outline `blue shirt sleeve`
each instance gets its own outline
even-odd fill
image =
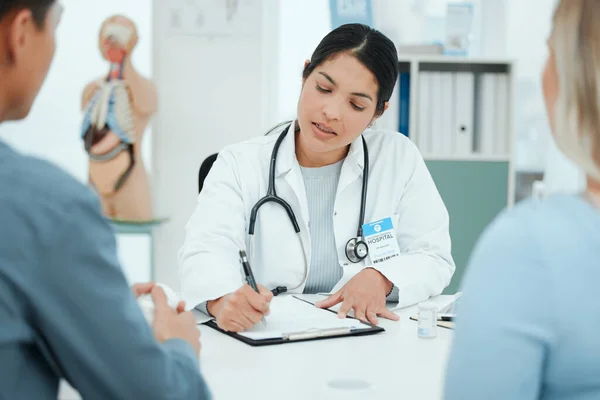
[[[553,341],[553,322],[552,273],[545,268],[532,226],[525,213],[508,213],[499,218],[484,235],[474,251],[463,285],[463,295],[457,308],[458,318],[445,381],[445,398],[449,400],[507,400],[523,400],[538,399],[543,389],[544,360]]]
[[[101,215],[97,200],[89,191],[80,190],[69,200],[63,221],[57,221],[48,248],[38,250],[45,254],[44,264],[34,270],[37,276],[28,277],[26,289],[30,291],[31,324],[35,327],[48,352],[64,377],[86,398],[135,399],[207,399],[211,397],[200,373],[199,364],[191,346],[182,340],[174,339],[158,344],[125,279],[117,258],[114,234],[105,218]]]

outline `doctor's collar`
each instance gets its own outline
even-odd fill
[[[362,139],[364,132],[356,138],[351,144],[350,142],[350,147],[347,155],[345,159],[352,158],[356,165],[362,170],[364,167],[364,150],[363,146]]]
[[[276,176],[278,177],[290,171],[293,167],[294,163],[298,164],[296,156],[295,149],[296,134],[299,130],[298,122],[296,118],[288,125],[286,125],[284,129],[280,130],[277,136],[281,135],[284,131],[288,132],[281,145],[277,159],[276,168]],[[349,160],[352,164],[357,166],[361,171],[357,171],[359,174],[364,167],[364,151],[362,141],[363,134],[359,135],[354,141],[350,143],[350,148],[344,160]],[[294,127],[294,131],[291,135],[290,128]]]

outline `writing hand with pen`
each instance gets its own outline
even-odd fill
[[[235,292],[226,295],[216,300],[207,302],[207,306],[208,312],[216,318],[217,325],[223,330],[233,332],[239,332],[250,329],[263,320],[269,313],[269,306],[273,297],[273,293],[261,285],[256,284],[251,268],[246,256],[246,254],[243,250],[239,253],[245,278],[247,283]]]
[[[213,301],[208,301],[207,306],[209,313],[215,317],[217,325],[223,330],[233,332],[240,332],[250,329],[260,322],[263,318],[269,314],[269,306],[273,297],[273,293],[261,285],[258,285],[259,292],[254,291],[247,283],[236,291]]]

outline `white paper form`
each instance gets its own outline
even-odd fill
[[[326,310],[320,309],[306,302],[297,299],[290,295],[281,295],[274,298],[271,303],[270,314],[265,318],[266,322],[266,326],[259,324],[250,330],[238,334],[249,338],[255,340],[278,338],[283,338],[288,334],[304,332],[344,328],[353,329],[367,329],[371,327],[363,323],[358,320],[349,318],[339,319],[336,314]]]

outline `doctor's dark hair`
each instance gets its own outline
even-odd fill
[[[305,66],[302,77],[305,79],[321,64],[342,54],[350,54],[360,61],[376,78],[379,88],[376,109],[376,115],[382,115],[385,104],[390,99],[399,74],[397,50],[393,42],[381,32],[366,25],[354,23],[340,26],[332,31],[323,38],[313,53],[310,62]]]
[[[20,10],[27,9],[31,10],[34,21],[38,28],[43,28],[47,13],[50,8],[57,0],[0,0],[0,21],[10,12],[14,10]]]

